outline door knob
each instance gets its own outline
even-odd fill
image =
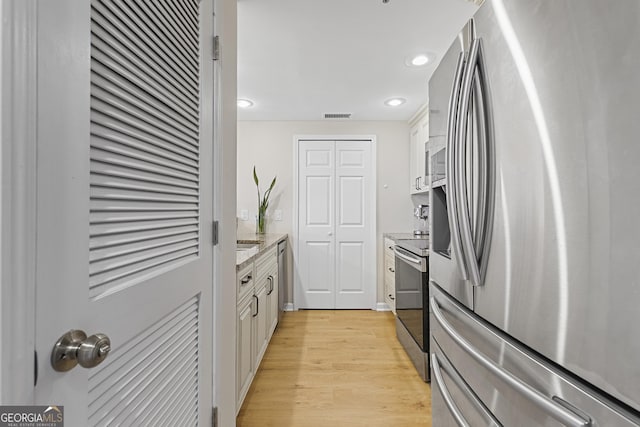
[[[331,236],[334,234],[331,232],[326,233],[329,235],[327,236]]]
[[[71,330],[62,336],[55,344],[51,356],[51,363],[54,369],[59,372],[64,372],[73,368],[78,364],[83,367],[90,368],[97,366],[105,359],[111,350],[110,339],[104,334],[100,333],[87,337],[85,332],[81,330]]]

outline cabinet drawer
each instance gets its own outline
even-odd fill
[[[385,266],[384,273],[387,274],[391,274],[395,276],[395,258],[394,258],[390,260],[387,258],[385,261]]]
[[[256,272],[256,277],[259,281],[262,277],[263,278],[268,276],[275,267],[277,272],[277,247],[274,247],[266,251],[257,258],[255,262]]]
[[[396,243],[394,241],[388,238],[384,238],[384,248],[385,258],[391,256],[389,257],[394,257],[393,247]]]
[[[254,283],[254,277],[253,264],[250,264],[241,270],[237,272],[237,298],[239,302],[249,291],[253,289]]]

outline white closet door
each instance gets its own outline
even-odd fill
[[[299,147],[298,169],[299,173],[299,223],[298,261],[301,285],[298,308],[335,309],[335,201],[335,141],[301,141]]]
[[[349,309],[372,308],[375,301],[375,242],[373,236],[375,212],[370,209],[373,193],[373,170],[371,141],[307,141],[299,142],[298,153],[298,193],[299,200],[298,223],[298,282],[296,302],[297,308],[331,309],[338,308]]]
[[[38,134],[37,289],[36,344],[39,376],[35,393],[38,404],[64,405],[66,426],[120,425],[206,425],[211,419],[212,361],[212,256],[211,233],[212,207],[212,62],[207,50],[213,33],[211,1],[173,0],[158,2],[95,0],[88,2],[62,0],[38,3]],[[104,362],[88,370],[78,365],[66,372],[55,372],[50,361],[51,349],[58,338],[71,329],[82,330],[88,335],[104,332],[111,340],[111,350]]]
[[[376,262],[371,257],[375,252],[375,246],[371,238],[374,213],[369,209],[372,190],[371,173],[372,164],[371,157],[371,143],[367,141],[337,141],[335,152],[336,209],[335,232],[336,257],[335,270],[335,308],[350,309],[371,308],[376,287],[372,273]]]

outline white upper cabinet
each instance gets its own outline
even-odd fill
[[[428,192],[430,187],[428,168],[429,166],[427,149],[429,137],[429,123],[428,106],[424,105],[410,121],[410,157],[409,161],[410,179],[410,194],[418,194]]]

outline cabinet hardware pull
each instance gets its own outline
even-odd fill
[[[244,277],[246,278],[241,279],[241,284],[243,285],[249,283],[252,279],[252,275],[250,274],[246,276]]]
[[[258,315],[259,311],[259,298],[255,295],[253,295],[253,298],[255,298],[256,304],[256,313],[252,315],[252,317],[256,317]]]

